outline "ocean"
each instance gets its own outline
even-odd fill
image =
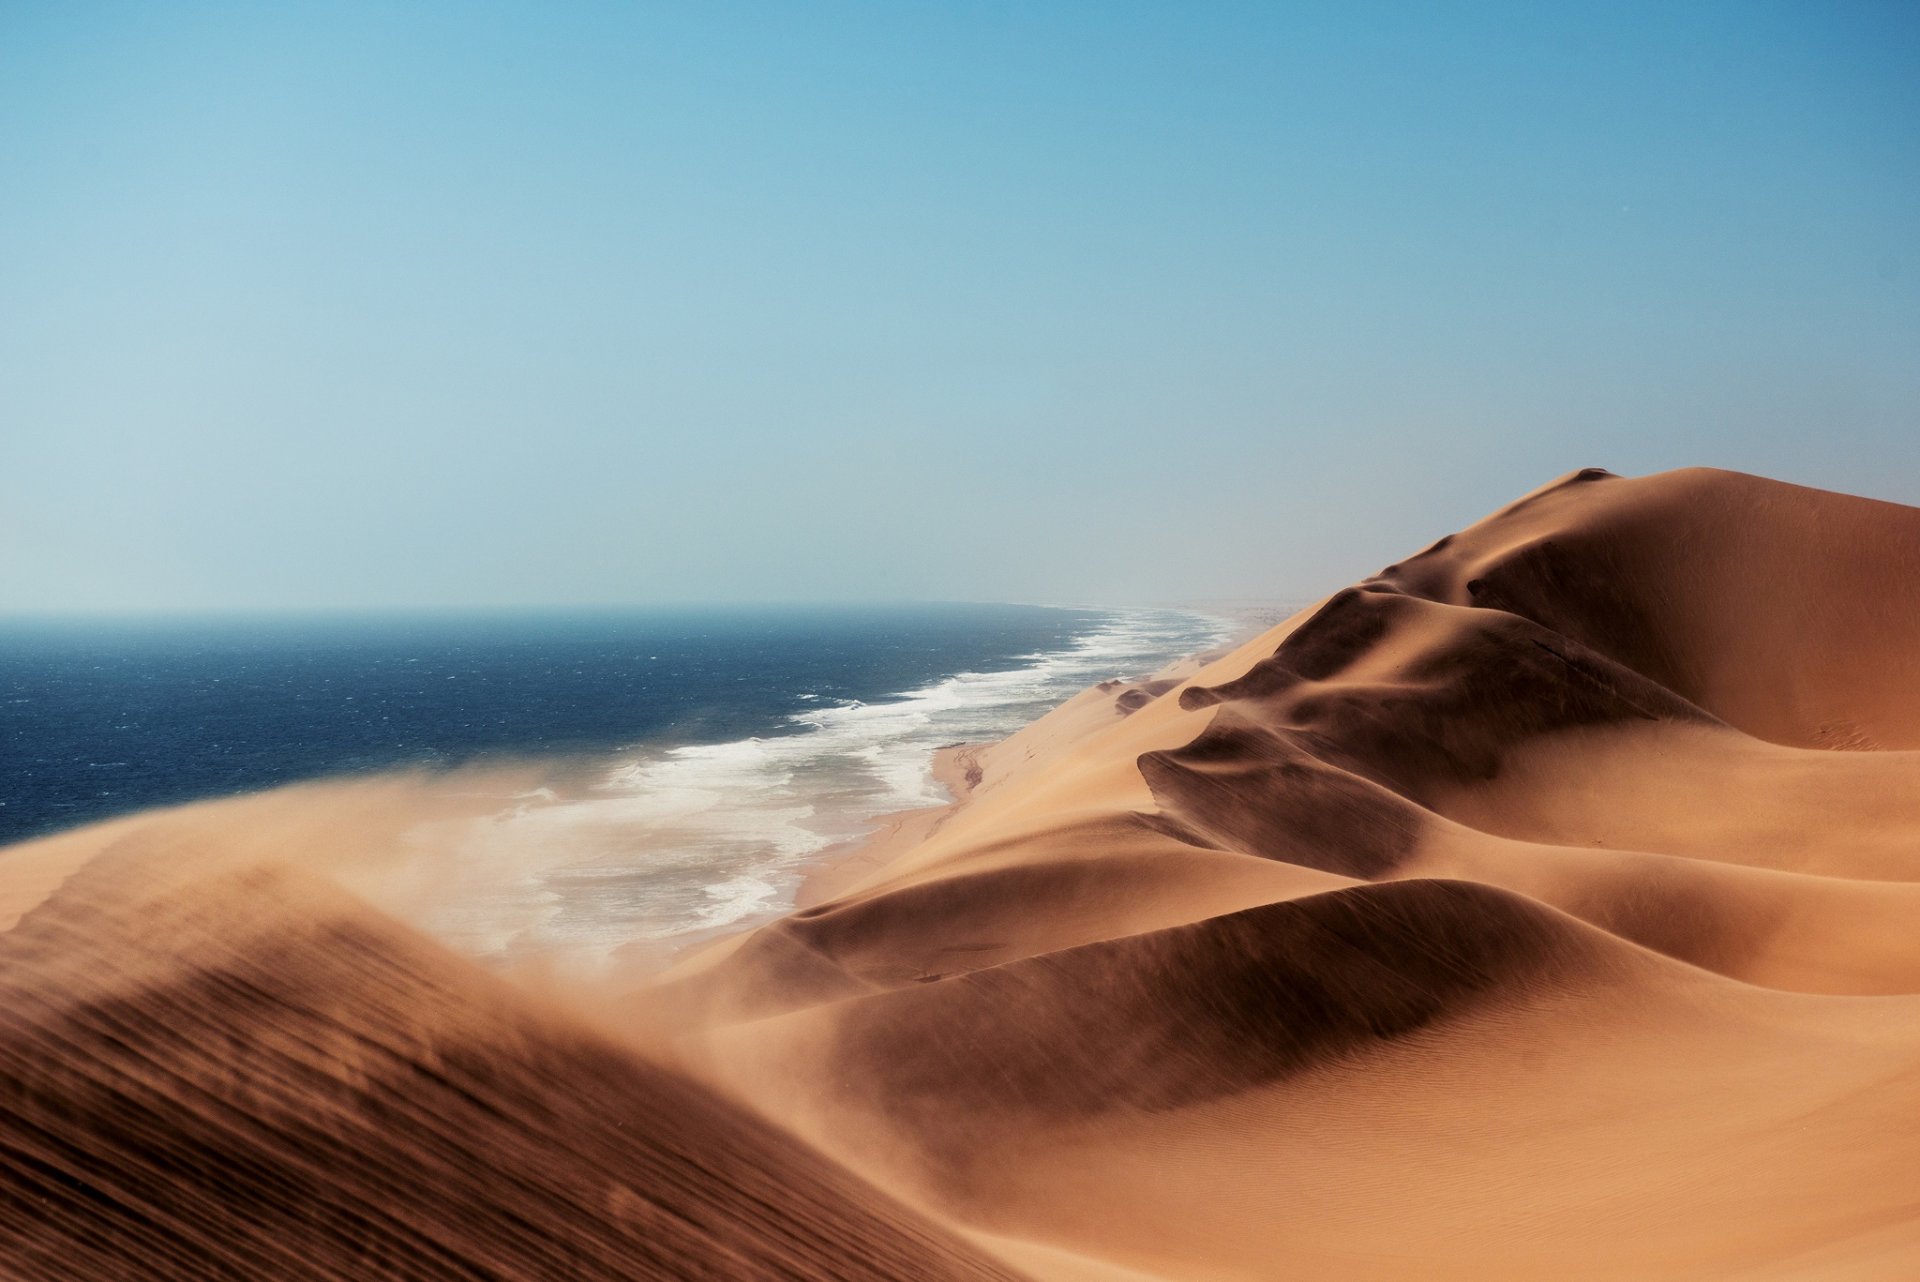
[[[1231,623],[1186,610],[1062,608],[972,604],[844,608],[713,608],[554,614],[23,622],[0,625],[0,844],[128,812],[332,776],[534,760],[565,761],[568,785],[501,798],[497,811],[461,834],[462,890],[443,906],[438,931],[480,956],[560,949],[589,954],[746,925],[785,910],[811,857],[869,830],[876,815],[946,800],[929,769],[936,747],[1001,738],[1091,683],[1141,674],[1227,639]]]

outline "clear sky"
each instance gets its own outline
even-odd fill
[[[1563,472],[1591,464],[1631,473],[1702,462],[1920,504],[1920,6],[1895,3],[1321,4],[204,4],[0,3],[0,610],[293,608],[898,598],[1113,602],[1319,595]]]

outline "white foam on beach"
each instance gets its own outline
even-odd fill
[[[592,965],[626,944],[685,940],[770,919],[789,909],[806,867],[821,851],[869,832],[879,815],[948,801],[932,773],[934,750],[948,744],[996,741],[1087,686],[1112,677],[1140,677],[1175,658],[1220,644],[1233,631],[1229,622],[1184,610],[1118,610],[1067,648],[1026,656],[1021,666],[1006,671],[961,673],[883,701],[834,704],[821,698],[790,719],[790,732],[715,744],[639,751],[614,765],[586,794],[562,800],[544,788],[514,799],[514,805],[474,825],[459,841],[464,893],[440,912],[435,929],[469,952],[489,957],[532,952]]]

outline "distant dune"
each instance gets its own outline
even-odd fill
[[[0,1267],[19,1278],[1042,1278],[1067,1282],[1271,1278],[1909,1278],[1920,1270],[1920,510],[1704,469],[1628,479],[1589,469],[1562,479],[1236,648],[1138,683],[1097,686],[1011,738],[947,762],[960,802],[895,825],[876,845],[818,876],[809,907],[700,952],[642,988],[572,1000],[484,973],[404,925],[429,882],[323,856],[339,798],[307,801],[298,842],[276,812],[217,806],[129,820],[9,851],[0,959]]]

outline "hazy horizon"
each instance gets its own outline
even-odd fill
[[[1898,4],[1543,7],[1049,6],[253,6],[11,4],[0,16],[0,246],[0,614],[32,615],[534,610],[876,601],[1139,604],[1316,598],[1576,467],[1640,473],[1700,463],[1920,504],[1920,12]]]
[[[1068,611],[1163,611],[1225,618],[1233,611],[1255,612],[1282,607],[1298,608],[1311,602],[1303,598],[1243,596],[1211,599],[1125,602],[964,600],[927,598],[704,600],[608,602],[460,604],[362,606],[347,604],[211,607],[115,607],[48,609],[0,609],[0,624],[131,623],[270,623],[433,620],[486,622],[528,616],[590,619],[634,614],[835,613],[902,611],[1001,606]]]

